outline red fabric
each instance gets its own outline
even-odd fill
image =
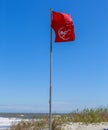
[[[74,25],[73,24],[72,17],[68,14],[57,12],[52,12],[52,25],[51,25],[54,30],[56,35],[55,42],[61,42],[74,41],[75,39]]]

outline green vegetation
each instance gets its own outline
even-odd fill
[[[91,123],[97,123],[104,122],[108,122],[108,109],[104,108],[100,108],[96,109],[85,109],[82,111],[78,111],[78,110],[69,114],[65,115],[66,121],[72,122],[76,122]]]
[[[76,122],[89,123],[93,123],[108,122],[108,109],[104,108],[100,108],[96,109],[85,109],[82,111],[78,111],[78,110],[68,114],[60,114],[59,116],[55,115],[53,115],[52,130],[62,130],[62,125],[70,122]],[[14,124],[12,125],[10,130],[48,130],[49,122],[48,116],[41,118],[37,120],[38,119],[33,119],[29,121],[23,121],[17,124]]]

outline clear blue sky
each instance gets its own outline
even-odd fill
[[[87,107],[91,107],[108,106],[108,39],[108,0],[46,0],[48,1],[40,0],[39,1],[33,0],[1,0],[0,3],[0,112],[48,112],[49,90],[49,56],[50,28],[50,8],[53,8],[53,10],[67,13],[71,14],[74,22],[76,35],[76,39],[74,42],[70,42],[58,44],[54,43],[55,35],[53,30],[53,112],[68,112],[74,110],[78,108],[81,109]]]

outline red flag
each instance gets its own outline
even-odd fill
[[[74,41],[75,39],[74,25],[72,19],[72,18],[69,14],[57,12],[52,12],[52,25],[51,25],[54,30],[56,34],[55,42],[61,42]]]

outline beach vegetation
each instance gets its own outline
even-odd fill
[[[108,109],[106,108],[89,109],[87,108],[85,109],[81,111],[80,112],[77,108],[77,110],[70,113],[60,114],[56,116],[55,114],[51,117],[53,117],[52,120],[52,130],[62,130],[62,128],[63,124],[70,123],[70,122],[74,122],[87,123],[85,124],[91,123],[95,123],[108,122]],[[41,116],[41,118],[37,120],[36,118],[35,120],[35,118],[28,121],[24,121],[24,120],[16,124],[13,124],[10,129],[11,130],[48,130],[49,128],[49,119],[47,114],[43,119]]]

